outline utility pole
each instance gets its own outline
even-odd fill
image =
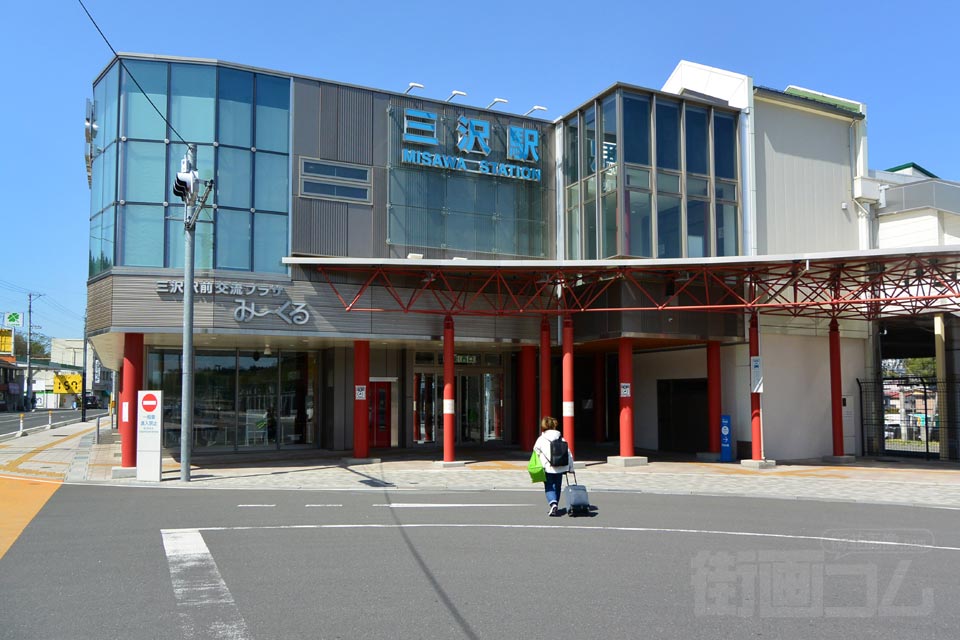
[[[181,163],[181,170],[177,175],[172,192],[184,201],[184,285],[183,308],[183,334],[181,410],[181,481],[190,482],[190,462],[193,433],[193,402],[194,398],[193,361],[193,333],[194,311],[193,307],[194,287],[194,241],[196,220],[213,186],[213,181],[207,181],[205,190],[198,203],[199,176],[195,166],[196,145],[191,143]]]
[[[83,349],[81,385],[81,422],[86,422],[86,408],[87,358],[87,327],[86,314],[84,315],[83,336],[82,345]]]
[[[26,392],[25,411],[33,411],[32,396],[32,327],[32,299],[39,298],[42,294],[28,293],[28,312],[27,321],[28,327],[27,350],[27,378],[25,386]]]

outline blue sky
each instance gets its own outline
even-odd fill
[[[881,169],[913,161],[945,179],[960,181],[960,139],[957,37],[960,9],[954,2],[775,2],[641,2],[636,0],[596,2],[391,2],[230,1],[160,2],[137,0],[83,0],[117,51],[210,58],[401,92],[411,80],[426,85],[421,95],[444,99],[456,88],[469,94],[457,102],[482,107],[498,96],[510,101],[502,110],[522,113],[535,104],[549,107],[542,117],[558,118],[617,81],[659,89],[682,58],[752,76],[755,84],[780,89],[793,84],[867,103],[870,168]],[[8,137],[2,159],[6,194],[2,217],[3,257],[0,273],[0,310],[26,311],[28,291],[46,294],[34,304],[34,321],[51,337],[80,337],[85,309],[89,194],[83,160],[83,117],[92,82],[113,56],[76,0],[36,0],[6,3],[1,51],[5,74],[0,116]]]

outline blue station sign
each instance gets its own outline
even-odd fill
[[[403,163],[427,167],[530,181],[541,181],[541,170],[535,166],[492,161],[487,158],[491,152],[490,141],[491,131],[489,121],[461,116],[457,119],[457,155],[444,152],[438,138],[437,113],[408,108],[404,112],[402,143],[418,146],[414,148],[404,146],[401,150]],[[507,140],[507,159],[520,163],[540,163],[538,130],[515,126],[509,126]]]

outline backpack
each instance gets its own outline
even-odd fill
[[[569,454],[568,445],[562,437],[555,440],[550,441],[549,462],[551,466],[558,467],[569,465]]]

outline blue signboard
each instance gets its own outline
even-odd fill
[[[442,151],[437,128],[438,117],[435,113],[407,107],[404,112],[402,141],[407,143],[427,148],[409,148],[405,146],[401,149],[401,161],[406,164],[531,181],[541,181],[541,168],[494,161],[485,158],[491,153],[490,139],[491,135],[490,122],[461,115],[457,120],[456,131],[457,135],[456,152],[467,155],[453,155]],[[509,126],[506,143],[507,159],[517,162],[530,163],[540,163],[538,130],[515,126]],[[477,159],[469,156],[482,156]]]
[[[733,460],[731,437],[731,417],[728,415],[721,415],[721,441],[720,462],[732,462]]]

